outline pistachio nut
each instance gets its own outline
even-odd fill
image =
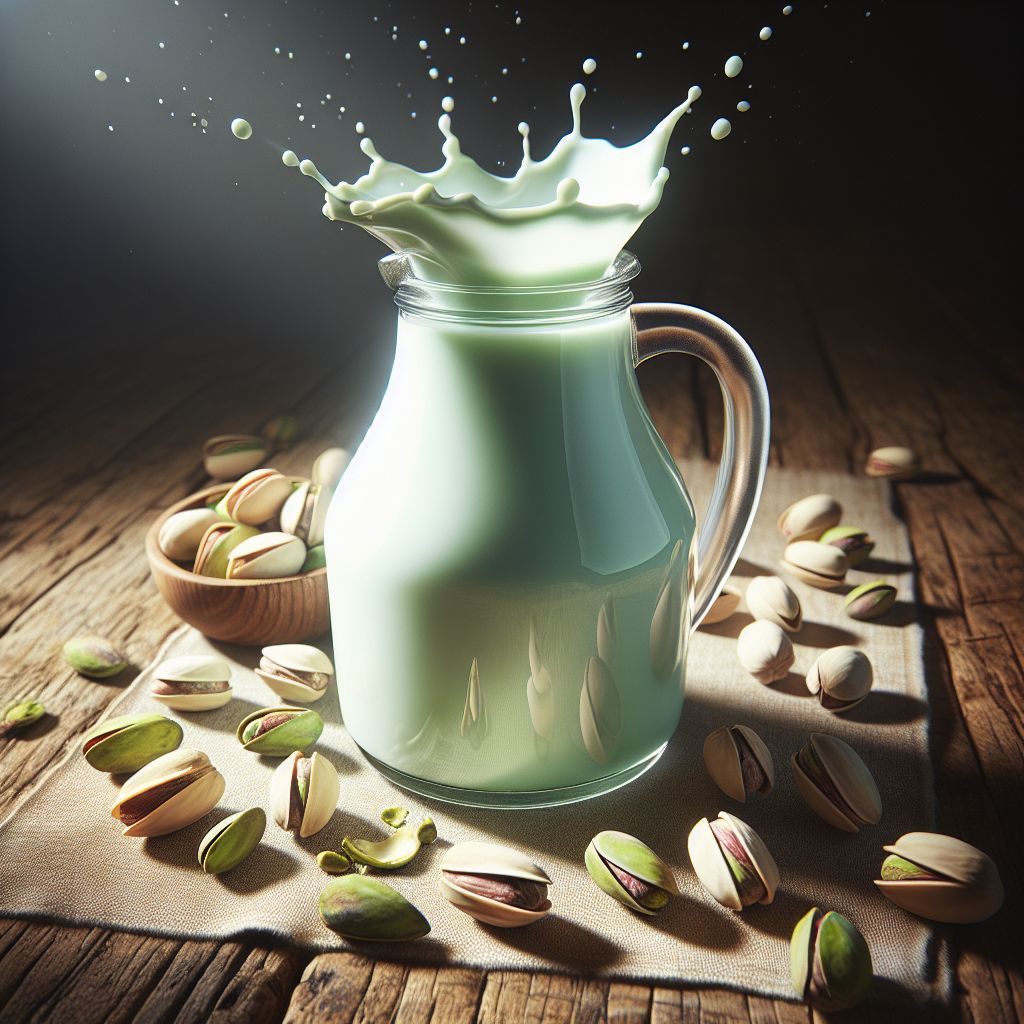
[[[271,781],[269,801],[271,813],[278,825],[286,831],[297,831],[300,837],[305,838],[316,833],[329,822],[337,806],[340,790],[340,780],[333,764],[316,751],[310,758],[305,758],[300,751],[296,750],[278,766]]]
[[[327,850],[329,851],[323,851],[317,855],[317,864],[326,874],[338,875],[346,873],[352,867],[352,860],[345,854]]]
[[[857,928],[846,918],[835,912],[824,913],[815,906],[795,926],[791,940],[791,975],[793,986],[806,1003],[822,1011],[829,1012],[851,1008],[862,1000],[870,987],[873,975],[872,959],[866,942]]]
[[[268,444],[264,438],[242,434],[214,436],[203,445],[203,460],[206,473],[214,479],[235,479],[253,470],[263,462],[268,453]]]
[[[299,424],[295,416],[288,414],[282,414],[273,417],[266,423],[261,432],[264,438],[271,444],[277,446],[287,445],[297,433]]]
[[[829,494],[816,494],[804,498],[791,505],[783,512],[778,521],[778,529],[788,541],[816,540],[828,529],[839,524],[842,516],[842,506]]]
[[[222,520],[208,527],[200,542],[193,567],[194,574],[221,579],[226,578],[229,558],[234,548],[249,539],[259,535],[257,528],[252,526],[245,526]]]
[[[870,660],[858,649],[845,645],[829,649],[822,653],[811,667],[806,678],[808,690],[818,698],[821,706],[837,714],[847,711],[859,704],[871,690],[873,679],[873,669]]]
[[[303,481],[286,500],[281,510],[280,519],[282,531],[296,536],[309,546],[317,546],[323,544],[324,526],[332,492],[308,481]]]
[[[789,633],[796,633],[802,626],[802,608],[798,598],[779,576],[757,576],[752,579],[746,591],[746,601],[749,612],[755,619],[773,622]]]
[[[976,923],[991,917],[1003,904],[1004,892],[997,866],[985,853],[956,838],[928,832],[912,832],[901,837],[894,845],[882,848],[891,855],[882,863],[881,879],[874,882],[886,897],[900,907],[929,920],[951,923]]]
[[[408,809],[398,806],[386,808],[381,814],[381,820],[386,824],[395,829],[402,827],[405,823],[410,813]]]
[[[920,471],[920,460],[916,453],[910,449],[902,446],[888,446],[873,451],[868,458],[865,471],[869,476],[886,478],[894,480],[902,480],[912,478]]]
[[[618,831],[602,831],[593,838],[585,853],[585,863],[589,873],[600,889],[625,906],[641,914],[653,916],[663,908],[671,895],[680,895],[670,869],[648,846],[634,837]]]
[[[892,607],[897,595],[897,587],[883,580],[876,580],[858,586],[847,595],[844,601],[844,609],[847,615],[858,620],[869,620],[881,616]]]
[[[234,868],[249,856],[260,843],[266,828],[266,815],[262,807],[254,807],[230,816],[213,826],[200,843],[198,851],[198,860],[203,871],[212,874],[219,874]]]
[[[255,469],[241,477],[227,492],[215,508],[227,518],[246,525],[254,526],[262,524],[278,513],[293,489],[292,482],[276,470],[269,468]]]
[[[580,696],[580,723],[584,745],[590,756],[600,764],[607,764],[617,751],[623,725],[623,707],[617,684],[609,668],[600,657],[591,657],[588,661]]]
[[[230,702],[233,690],[230,686],[231,670],[227,663],[211,656],[181,656],[161,663],[153,672],[155,683],[151,692],[153,699],[173,709],[184,711],[205,711],[221,707]]]
[[[781,565],[800,581],[820,589],[835,589],[841,585],[849,568],[849,562],[844,552],[835,546],[814,541],[797,541],[786,546]]]
[[[713,822],[704,817],[693,827],[688,838],[688,851],[693,868],[705,889],[721,904],[732,910],[739,911],[756,902],[769,905],[773,900],[779,881],[778,869],[769,851],[755,831],[740,819],[726,812],[721,812]]]
[[[169,517],[162,526],[158,535],[158,547],[169,558],[176,561],[194,562],[200,543],[210,526],[225,522],[214,509],[203,507],[183,510]]]
[[[403,827],[381,842],[373,842],[368,840],[343,838],[342,850],[353,861],[373,867],[384,869],[395,869],[406,865],[414,858],[421,845],[415,830],[409,827]]]
[[[98,723],[87,730],[82,739],[82,753],[90,765],[98,770],[115,774],[134,772],[156,759],[176,749],[182,741],[183,731],[178,723],[160,714],[133,714],[112,718]]]
[[[416,907],[395,890],[377,878],[355,874],[349,874],[330,880],[322,891],[319,903],[320,918],[328,928],[345,938],[372,941],[405,941],[417,939],[429,933],[429,922]]]
[[[731,728],[722,726],[708,735],[703,746],[703,758],[708,771],[714,781],[726,794],[741,803],[745,802],[748,793],[757,792],[766,797],[774,786],[774,766],[770,751],[755,731],[740,724]]]
[[[283,757],[293,752],[306,750],[318,739],[323,730],[323,721],[315,711],[283,705],[261,709],[245,717],[238,726],[236,736],[245,749],[260,754]]]
[[[42,703],[28,698],[17,698],[6,705],[0,715],[0,738],[9,733],[19,729],[26,728],[40,719],[45,713],[45,709]]]
[[[438,835],[436,826],[430,817],[425,817],[416,830],[416,837],[422,845],[430,845],[436,840]]]
[[[829,544],[838,548],[846,554],[851,568],[857,568],[866,561],[875,546],[873,541],[865,530],[854,526],[837,526],[826,531],[819,539],[820,543]]]
[[[480,921],[499,927],[520,927],[538,919],[550,911],[551,904],[546,895],[551,881],[547,874],[524,854],[501,845],[474,841],[453,845],[445,854],[440,864],[441,872],[437,882],[440,892],[459,910]]]
[[[281,699],[304,702],[313,702],[320,699],[326,691],[334,669],[329,657],[316,647],[303,644],[285,644],[263,647],[261,660],[256,673]]]
[[[311,473],[311,481],[328,492],[333,492],[351,460],[352,456],[347,450],[339,447],[333,447],[325,450],[314,461]]]
[[[219,801],[225,790],[225,780],[204,752],[184,747],[165,754],[148,763],[124,784],[110,813],[125,825],[122,835],[148,837],[161,836],[188,826],[206,815]]]
[[[740,601],[740,594],[729,587],[723,587],[723,589],[711,604],[701,624],[710,625],[723,621],[731,616],[736,610]]]
[[[96,679],[113,677],[125,669],[128,663],[126,657],[113,646],[106,638],[96,635],[84,635],[68,641],[63,646],[64,658],[79,674]]]
[[[881,798],[870,771],[851,746],[836,737],[812,732],[808,743],[798,752],[790,756],[797,787],[811,808],[828,822],[838,828],[851,832],[858,832],[861,825],[878,823],[882,813]]]
[[[764,620],[757,620],[747,625],[740,633],[737,642],[737,655],[742,666],[761,683],[767,685],[785,678],[796,659],[791,640],[778,624]]]
[[[323,568],[326,566],[326,559],[324,545],[321,544],[313,547],[307,548],[306,557],[299,571],[300,574]]]
[[[299,538],[283,532],[267,532],[257,534],[237,546],[229,556],[226,575],[227,579],[273,579],[292,576],[298,573],[305,560],[306,550],[304,543]]]

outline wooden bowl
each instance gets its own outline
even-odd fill
[[[158,539],[161,528],[170,516],[182,510],[204,506],[225,493],[232,484],[219,484],[196,493],[170,507],[153,524],[146,537],[146,553],[157,588],[170,606],[182,619],[210,638],[250,646],[303,642],[323,634],[330,628],[326,568],[316,569],[301,575],[277,579],[255,580],[230,580],[199,576],[171,560],[160,550]]]

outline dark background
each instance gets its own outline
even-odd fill
[[[285,146],[313,159],[331,180],[354,180],[369,164],[357,147],[356,119],[383,154],[425,170],[440,165],[440,98],[454,95],[453,128],[469,154],[495,173],[512,173],[522,154],[517,122],[529,121],[534,157],[540,159],[571,126],[567,91],[575,80],[587,83],[583,133],[627,144],[643,136],[696,83],[705,93],[676,131],[665,162],[672,172],[662,205],[628,245],[648,268],[635,287],[637,298],[687,299],[663,293],[676,254],[713,231],[882,230],[1020,288],[1020,5],[1015,3],[797,2],[787,18],[780,3],[632,3],[600,16],[596,4],[325,4],[302,0],[219,1],[7,0],[0,8],[0,91],[2,95],[5,393],[71,348],[79,355],[100,342],[105,320],[87,312],[132,307],[138,348],[146,347],[146,326],[180,315],[221,317],[251,335],[254,353],[357,346],[389,332],[394,308],[374,266],[382,244],[321,217],[322,190],[278,159]],[[255,132],[247,143],[234,139],[227,126],[235,116],[248,117]],[[734,122],[730,138],[711,141],[709,127],[721,115]],[[739,78],[725,79],[722,64],[734,52],[747,62]],[[594,76],[580,73],[587,56],[599,62]],[[757,38],[762,24],[775,30],[768,43]],[[753,104],[746,114],[734,110],[741,97]]]

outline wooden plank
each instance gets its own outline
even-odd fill
[[[351,1024],[368,988],[374,969],[373,960],[359,955],[345,952],[323,954],[314,958],[305,968],[301,980],[293,991],[284,1019],[285,1024]]]
[[[656,986],[652,993],[651,1024],[700,1024],[700,1004],[698,991],[689,989],[670,989]]]
[[[606,1016],[609,1024],[648,1024],[650,1017],[652,990],[647,986],[614,982],[609,985]]]

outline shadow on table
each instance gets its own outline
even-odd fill
[[[845,713],[846,719],[867,724],[906,724],[923,719],[928,715],[928,706],[926,702],[912,696],[886,691],[873,690],[864,701]]]
[[[624,956],[624,951],[618,944],[587,928],[561,917],[554,910],[546,916],[530,924],[528,928],[504,929],[477,922],[478,926],[494,940],[529,955],[562,965],[566,968],[588,973],[614,966]]]
[[[899,575],[909,571],[913,568],[912,564],[905,562],[873,557],[870,557],[857,567],[857,571],[878,575]]]

